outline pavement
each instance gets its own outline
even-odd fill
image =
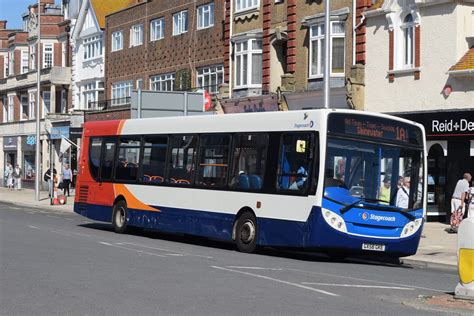
[[[408,264],[421,265],[427,267],[443,267],[453,269],[457,269],[457,234],[452,234],[448,233],[449,225],[437,222],[429,222],[424,224],[424,229],[417,253],[415,255],[403,258],[403,262]],[[35,194],[34,190],[28,189],[24,189],[16,191],[12,191],[5,188],[0,188],[0,201],[27,207],[32,207],[58,211],[61,212],[73,212],[74,190],[65,205],[50,205],[50,200],[47,192],[40,192],[40,201],[35,201]]]

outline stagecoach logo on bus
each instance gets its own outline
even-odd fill
[[[463,119],[457,120],[452,119],[450,120],[446,120],[442,121],[438,120],[433,120],[432,123],[432,132],[464,132],[468,131],[470,132],[474,132],[474,122],[472,121],[468,121],[467,119]]]
[[[312,119],[311,121],[303,123],[296,123],[295,122],[294,127],[298,129],[303,128],[312,128],[314,126],[314,122]],[[304,120],[306,120],[309,116],[309,114],[308,113],[304,113],[303,121]]]
[[[366,221],[369,219],[372,220],[379,222],[382,221],[395,222],[396,220],[397,219],[393,216],[383,216],[371,214],[369,216],[369,214],[365,212],[361,214],[362,219]]]

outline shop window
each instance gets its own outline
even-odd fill
[[[102,144],[102,138],[91,138],[89,152],[89,166],[92,177],[96,179],[98,178],[99,172],[100,160]]]
[[[279,163],[277,181],[277,189],[293,191],[302,193],[306,191],[308,186],[308,181],[313,159],[312,138],[310,133],[297,133],[293,134],[284,134],[281,141]]]
[[[145,137],[143,145],[143,164],[141,180],[144,183],[160,183],[164,182],[165,175],[166,157],[168,142],[167,136],[156,136],[154,137]]]
[[[170,138],[170,147],[171,147],[169,160],[169,181],[174,184],[185,185],[189,185],[193,184],[195,171],[197,144],[197,136],[184,136],[174,136]]]
[[[264,177],[266,160],[266,156],[269,138],[267,134],[239,134],[234,137],[233,160],[230,187],[232,188],[244,190],[262,190]]]
[[[121,181],[137,181],[139,163],[140,141],[136,139],[124,138],[120,138],[120,144],[118,150],[118,155],[116,163],[115,172],[115,179]]]
[[[226,135],[219,134],[215,135],[205,135],[201,137],[200,156],[199,162],[198,183],[200,185],[208,187],[222,187],[226,185],[227,181],[227,176],[229,164],[229,155],[231,135]]]

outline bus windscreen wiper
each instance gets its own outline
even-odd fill
[[[341,214],[341,215],[345,213],[351,209],[358,204],[360,204],[359,208],[360,207],[364,209],[378,210],[380,211],[395,212],[399,213],[405,216],[410,220],[412,221],[416,219],[415,215],[410,214],[408,209],[406,211],[399,209],[395,209],[389,206],[384,206],[380,205],[374,206],[369,206],[365,205],[362,203],[364,200],[370,202],[377,202],[382,200],[372,199],[370,199],[362,198],[350,204],[346,205],[339,210]],[[387,201],[383,201],[381,202],[385,202]]]
[[[347,212],[347,211],[351,209],[356,205],[360,203],[362,203],[363,199],[360,199],[350,204],[346,205],[339,210],[341,214],[343,214]],[[360,206],[363,207],[363,205]]]

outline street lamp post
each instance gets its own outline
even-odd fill
[[[330,13],[330,0],[325,0],[325,30],[324,41],[325,45],[324,46],[325,50],[324,71],[324,108],[329,110],[330,102],[330,47],[331,43],[330,42],[331,36]]]
[[[38,0],[37,29],[37,49],[36,53],[37,61],[37,84],[36,111],[36,141],[35,164],[36,173],[35,180],[35,192],[36,200],[39,201],[40,199],[40,181],[41,177],[40,166],[40,113],[40,71],[41,67],[40,62],[41,40],[41,5],[40,0]]]

